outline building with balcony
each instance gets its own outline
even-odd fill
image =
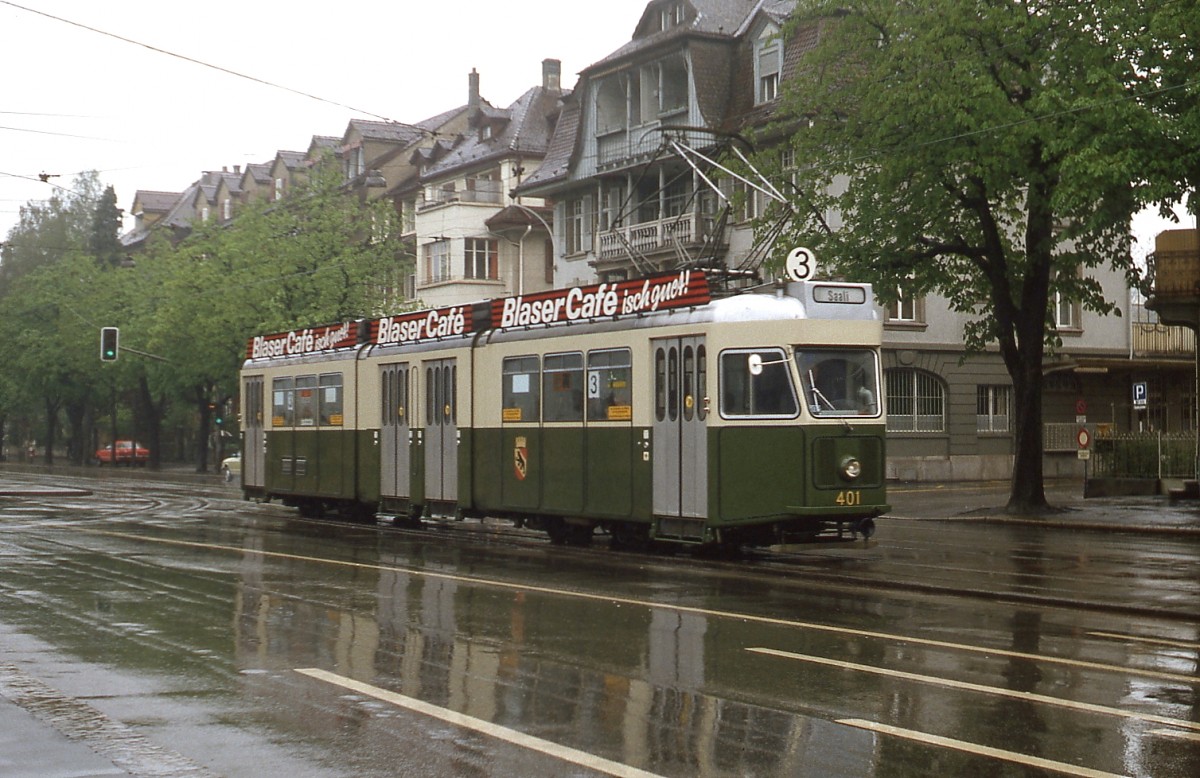
[[[583,70],[572,94],[566,99],[545,162],[517,191],[554,201],[556,286],[596,282],[685,266],[728,272],[753,266],[758,243],[751,223],[770,208],[770,192],[691,160],[715,159],[731,135],[767,126],[777,106],[782,86],[820,35],[822,22],[809,23],[782,35],[796,2],[790,0],[654,0],[648,3],[628,43]],[[883,361],[889,418],[889,477],[900,479],[1008,478],[1014,449],[1012,384],[1001,357],[995,350],[967,357],[964,351],[966,316],[953,311],[946,299],[931,295],[878,309],[885,326]],[[1132,408],[1130,386],[1142,376],[1170,375],[1170,358],[1140,353],[1148,338],[1141,326],[1131,327],[1132,300],[1123,273],[1101,267],[1091,271],[1121,315],[1100,316],[1084,310],[1076,300],[1056,300],[1053,315],[1059,345],[1045,365],[1046,472],[1050,475],[1081,472],[1075,442],[1079,424],[1105,424],[1127,430],[1147,421]],[[841,225],[837,213],[822,215],[833,229]]]
[[[410,223],[416,243],[416,274],[414,296],[431,307],[547,289],[553,284],[552,213],[541,198],[516,196],[512,193],[544,159],[558,118],[564,93],[561,87],[561,63],[549,58],[542,63],[542,81],[506,108],[496,108],[480,96],[480,75],[474,71],[469,75],[465,130],[455,138],[443,139],[415,151],[409,159],[418,175],[398,195],[402,215],[412,213]]]

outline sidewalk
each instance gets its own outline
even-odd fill
[[[1200,500],[1170,501],[1166,496],[1143,496],[1083,498],[1083,481],[1075,480],[1046,481],[1044,489],[1051,509],[1035,515],[1014,515],[1004,511],[1010,491],[1008,481],[913,483],[889,482],[888,499],[893,508],[884,518],[954,521],[972,521],[1001,524],[1014,524],[1095,531],[1193,536],[1200,540]]]

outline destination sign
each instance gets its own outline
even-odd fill
[[[814,286],[812,291],[813,301],[821,303],[856,304],[862,304],[866,302],[866,290],[860,286],[830,285],[822,284]]]

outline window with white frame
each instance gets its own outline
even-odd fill
[[[886,371],[887,421],[887,432],[933,432],[940,433],[945,431],[945,392],[939,378],[931,373],[911,368],[894,368]]]
[[[360,145],[346,151],[345,158],[345,176],[347,181],[351,181],[361,174],[365,171],[365,156],[363,148]]]
[[[416,229],[415,219],[416,213],[416,199],[405,199],[400,207],[400,214],[401,230],[402,234],[410,234],[415,233]]]
[[[284,182],[283,178],[277,178],[274,179],[274,195],[273,199],[276,201],[280,200],[283,196],[284,190]]]
[[[498,280],[498,241],[494,239],[470,238],[465,241],[464,278],[487,280]]]
[[[897,299],[888,304],[886,310],[887,322],[901,324],[915,324],[923,322],[923,299],[908,292],[901,286],[897,291]]]
[[[1053,311],[1054,323],[1057,329],[1080,329],[1080,308],[1078,303],[1057,291],[1054,296],[1054,304]]]
[[[664,4],[660,9],[659,14],[659,29],[665,31],[682,24],[685,18],[684,7],[682,2],[677,1]]]
[[[761,104],[777,99],[783,61],[783,47],[778,28],[773,25],[767,25],[755,42],[755,104]]]
[[[980,384],[977,388],[977,431],[981,433],[995,433],[1008,432],[1010,428],[1010,420],[1012,387],[1004,385],[992,386]]]
[[[734,201],[739,205],[734,214],[737,221],[750,221],[761,215],[761,203],[762,197],[761,193],[741,180],[734,179],[731,187]]]
[[[564,203],[565,213],[564,240],[564,249],[567,254],[580,253],[583,249],[583,239],[585,224],[585,216],[584,199],[570,199]]]
[[[426,283],[436,283],[450,280],[451,276],[450,253],[450,239],[440,239],[424,245],[423,250],[424,255]]]
[[[600,196],[601,207],[599,216],[600,220],[599,228],[603,231],[614,229],[623,221],[621,213],[625,203],[625,191],[623,185],[610,185],[604,188]]]

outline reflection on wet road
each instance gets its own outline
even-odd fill
[[[1107,537],[1059,539],[1052,531],[966,525],[898,524],[870,545],[803,548],[783,563],[761,564],[550,547],[482,527],[420,530],[302,521],[283,508],[239,502],[233,490],[89,482],[95,496],[0,502],[0,658],[180,758],[220,775],[313,775],[696,775],[881,776],[1031,774],[1192,776],[1200,773],[1200,616],[1188,619],[1186,575],[1161,560],[1197,567],[1200,549],[1181,540],[1115,543]]]

